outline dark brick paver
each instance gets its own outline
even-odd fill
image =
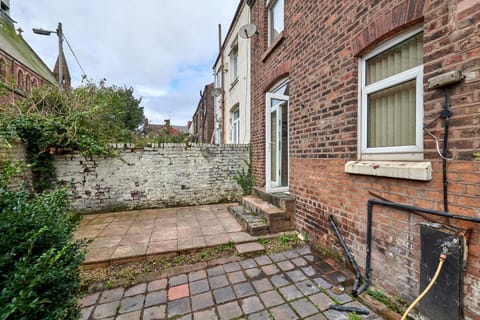
[[[212,296],[211,292],[205,292],[191,297],[192,301],[192,310],[194,311],[201,310],[214,305],[213,297]]]
[[[214,296],[217,303],[222,303],[236,299],[235,298],[235,297],[232,287],[228,286],[223,288],[217,289],[213,291]]]
[[[275,306],[280,304],[285,303],[285,301],[280,295],[277,291],[273,290],[271,291],[265,292],[261,294],[260,293],[260,297],[266,307],[270,307]]]
[[[120,306],[119,311],[120,314],[134,311],[142,309],[145,297],[144,295],[136,295],[138,296],[128,297],[123,299]]]
[[[251,296],[240,301],[240,304],[242,309],[245,314],[250,314],[264,309],[264,307],[260,300],[257,296]]]
[[[167,307],[168,311],[168,318],[173,317],[178,315],[182,315],[190,312],[191,311],[190,304],[190,299],[188,298],[182,298],[184,299],[180,299],[169,302]]]
[[[126,288],[120,287],[87,294],[80,300],[82,320],[106,319],[119,320],[135,320],[174,319],[178,320],[229,319],[270,320],[306,319],[331,320],[348,319],[348,313],[329,310],[330,304],[337,303],[365,308],[348,294],[348,287],[342,294],[336,294],[331,290],[333,281],[345,274],[345,270],[338,270],[313,255],[308,247],[252,258],[216,266],[210,266],[204,269],[188,272],[137,284]],[[383,319],[370,310],[370,315],[363,319],[374,320]]]
[[[237,301],[236,301],[224,304],[217,307],[219,315],[220,315],[220,319],[225,320],[237,318],[241,316],[242,315],[242,311]]]
[[[235,284],[233,287],[235,294],[237,298],[241,298],[249,296],[255,294],[255,291],[252,286],[249,282],[245,282],[243,283]]]
[[[193,282],[190,282],[190,293],[193,295],[207,291],[211,288],[210,287],[207,279],[204,279]]]

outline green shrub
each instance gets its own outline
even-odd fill
[[[0,144],[8,145],[11,141],[18,140],[22,141],[26,146],[28,154],[28,162],[32,164],[33,186],[36,191],[40,192],[51,189],[55,180],[55,172],[52,162],[52,155],[60,153],[80,152],[87,157],[94,155],[103,155],[112,156],[116,153],[109,147],[107,143],[128,142],[139,132],[135,131],[144,123],[143,107],[140,106],[141,99],[136,99],[133,95],[133,88],[108,86],[103,81],[97,84],[89,82],[77,88],[62,91],[55,86],[36,88],[24,99],[16,101],[15,105],[9,106],[0,105]]]
[[[84,244],[71,239],[78,222],[72,219],[68,211],[69,204],[67,191],[63,190],[33,196],[24,191],[13,191],[4,182],[9,180],[3,177],[0,187],[0,320],[15,319],[76,319],[80,315],[76,300],[80,287],[79,266],[84,256]],[[3,169],[2,176],[8,175],[7,169]]]
[[[244,195],[248,195],[252,194],[253,187],[256,185],[256,181],[252,171],[252,152],[250,148],[250,154],[249,161],[245,161],[246,167],[247,165],[247,169],[245,172],[245,168],[243,168],[239,171],[238,171],[236,176],[234,177],[237,183],[238,183],[242,190]]]

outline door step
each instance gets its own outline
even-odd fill
[[[250,242],[246,243],[238,244],[235,246],[240,256],[248,256],[260,254],[265,252],[265,247],[259,243],[257,242]]]
[[[250,235],[255,236],[265,235],[269,233],[269,228],[265,220],[260,216],[255,214],[241,206],[229,206],[228,209],[241,225],[243,229],[247,231]]]
[[[255,195],[245,196],[242,199],[241,206],[230,206],[229,210],[236,218],[241,225],[243,229],[253,236],[265,235],[271,233],[277,233],[294,230],[294,204],[295,198],[289,194],[268,194],[259,189],[255,193]],[[272,202],[265,200],[265,198],[271,199]]]

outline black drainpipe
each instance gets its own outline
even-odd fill
[[[444,88],[445,100],[444,109],[441,113],[441,117],[445,120],[444,127],[444,137],[442,155],[443,155],[442,159],[443,167],[443,188],[444,212],[448,212],[448,191],[447,168],[447,153],[448,143],[449,123],[449,119],[453,114],[449,106],[449,99],[448,88]]]
[[[333,215],[329,215],[329,217],[328,218],[333,229],[349,260],[349,261],[353,268],[355,273],[355,278],[353,288],[358,288],[361,278],[361,274],[355,260],[347,246],[338,228],[334,219]],[[352,289],[352,292],[351,290],[352,295],[357,296],[357,292]]]
[[[402,210],[410,212],[419,212],[432,215],[450,218],[477,223],[480,223],[480,218],[476,218],[462,215],[451,214],[447,212],[429,209],[413,206],[391,202],[375,199],[370,199],[367,203],[367,244],[366,253],[365,274],[365,278],[363,283],[360,288],[353,288],[351,292],[356,291],[358,296],[369,287],[371,268],[371,247],[372,229],[373,205],[379,205],[396,208]]]

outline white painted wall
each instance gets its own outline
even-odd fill
[[[224,101],[225,106],[223,115],[221,113],[221,97],[215,98],[215,115],[216,119],[215,128],[219,130],[222,122],[221,117],[223,116],[225,128],[224,132],[225,136],[224,142],[228,144],[232,143],[231,128],[232,109],[238,104],[240,112],[240,129],[239,144],[250,144],[250,63],[251,59],[250,54],[250,40],[238,37],[239,28],[244,25],[250,23],[250,9],[243,0],[238,16],[233,19],[232,26],[229,33],[226,37],[222,52],[225,64],[224,81],[224,88],[225,92]],[[238,46],[237,71],[237,78],[232,78],[232,67],[229,54],[236,43]],[[214,67],[214,74],[220,69],[221,59],[218,59],[217,63]],[[216,140],[215,143],[221,143]]]
[[[58,181],[65,181],[70,184],[72,195],[72,209],[81,212],[89,212],[110,211],[143,208],[156,208],[216,203],[236,200],[241,196],[242,191],[235,178],[239,170],[245,169],[245,162],[249,156],[249,145],[226,145],[192,144],[187,147],[183,144],[162,144],[155,147],[139,149],[121,149],[119,156],[114,158],[96,157],[88,159],[78,154],[54,156],[53,163]]]

